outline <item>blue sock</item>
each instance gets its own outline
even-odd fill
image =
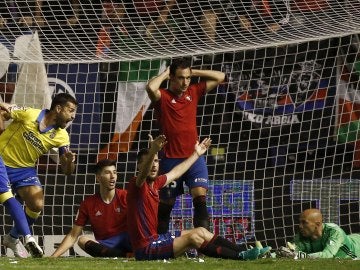
[[[23,236],[31,234],[26,215],[25,214],[21,204],[19,203],[20,202],[13,197],[11,198],[10,198],[6,201],[3,204],[9,212],[11,216],[14,221],[15,225],[9,234],[15,238],[18,238],[20,233]],[[15,228],[15,234],[13,231]]]
[[[30,227],[35,223],[36,219],[33,218],[26,214],[26,213],[25,211],[25,215],[29,229],[29,234],[31,234]],[[10,236],[11,235],[16,238],[17,237],[19,237],[19,233],[21,235],[23,235],[18,229],[16,226],[13,226],[10,232]]]

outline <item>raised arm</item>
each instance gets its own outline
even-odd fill
[[[212,90],[224,81],[225,77],[225,73],[224,73],[220,71],[210,70],[206,70],[192,69],[192,76],[204,77],[207,78],[206,83],[206,91],[208,92]]]
[[[136,184],[138,187],[142,186],[150,172],[154,159],[157,154],[167,142],[165,135],[161,135],[156,138],[150,142],[151,144],[148,154],[144,156],[142,160],[138,162],[142,163],[139,167],[139,171],[136,180]]]
[[[64,238],[59,246],[54,252],[51,256],[52,257],[59,257],[72,247],[73,247],[78,238],[82,232],[83,227],[81,226],[74,225],[71,230]]]
[[[210,138],[206,138],[200,143],[198,142],[196,143],[194,151],[192,155],[181,163],[174,167],[170,172],[166,173],[167,178],[167,182],[164,184],[166,185],[174,181],[183,175],[195,162],[199,157],[205,153],[211,144],[211,140]]]
[[[170,71],[169,66],[165,71],[149,80],[146,86],[146,90],[149,97],[152,102],[154,102],[158,101],[161,97],[161,93],[159,89],[161,84],[166,80],[169,79],[169,75]]]

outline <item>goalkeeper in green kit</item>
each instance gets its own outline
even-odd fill
[[[294,237],[294,244],[288,243],[286,247],[281,247],[276,253],[277,257],[292,257],[296,259],[299,258],[341,258],[360,259],[360,234],[351,234],[347,235],[339,226],[333,223],[323,223],[322,214],[318,209],[308,209],[301,213],[299,226],[300,232]]]

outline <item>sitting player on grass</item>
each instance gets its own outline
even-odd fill
[[[165,135],[161,135],[151,142],[151,147],[140,151],[137,158],[138,164],[138,175],[129,182],[127,195],[128,213],[127,219],[128,229],[134,253],[137,260],[153,260],[175,258],[180,256],[190,249],[194,248],[203,254],[210,257],[239,260],[255,260],[260,255],[269,251],[269,246],[262,249],[256,247],[249,250],[243,250],[237,245],[219,236],[213,234],[203,227],[199,227],[189,230],[185,230],[173,235],[169,232],[162,234],[157,233],[158,218],[159,190],[166,185],[179,178],[208,149],[211,143],[210,137],[205,139],[200,143],[198,141],[191,156],[176,166],[166,174],[158,176],[159,166],[159,162],[157,154],[167,142]]]
[[[126,257],[128,253],[131,253],[131,246],[126,227],[126,217],[127,213],[126,198],[126,190],[118,189],[115,187],[117,179],[116,162],[108,159],[102,159],[96,165],[96,179],[100,186],[100,191],[93,195],[89,196],[81,203],[73,226],[71,230],[65,237],[59,246],[52,255],[51,257],[59,257],[75,244],[78,239],[78,246],[93,257]],[[92,228],[96,241],[86,236],[81,236],[84,226],[89,222]]]

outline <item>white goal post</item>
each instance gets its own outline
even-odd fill
[[[215,90],[207,94],[200,103],[197,120],[200,137],[211,136],[213,143],[206,156],[209,172],[210,186],[207,198],[213,231],[233,241],[250,244],[257,240],[276,248],[291,240],[297,230],[299,212],[310,207],[319,207],[324,214],[325,221],[338,223],[348,233],[360,232],[359,190],[360,172],[360,142],[357,138],[360,127],[360,2],[353,0],[273,0],[251,1],[225,0],[79,1],[75,0],[35,1],[7,1],[0,9],[0,101],[38,107],[48,107],[54,93],[67,92],[75,96],[80,104],[76,118],[68,130],[71,137],[71,147],[77,154],[77,169],[74,175],[65,178],[58,169],[56,151],[41,158],[38,164],[39,177],[44,185],[45,205],[43,213],[33,228],[42,246],[57,245],[54,236],[64,235],[70,230],[77,210],[84,197],[97,191],[93,168],[98,158],[108,157],[118,159],[119,187],[125,187],[126,182],[135,174],[136,152],[147,145],[148,134],[158,135],[158,128],[144,88],[147,80],[162,71],[175,57],[189,57],[194,68],[221,70],[226,73],[226,81]],[[177,230],[192,227],[192,200],[187,194],[179,198],[172,213],[171,230]],[[0,228],[1,235],[7,234],[13,224],[3,207]],[[73,249],[68,255],[85,255]]]

